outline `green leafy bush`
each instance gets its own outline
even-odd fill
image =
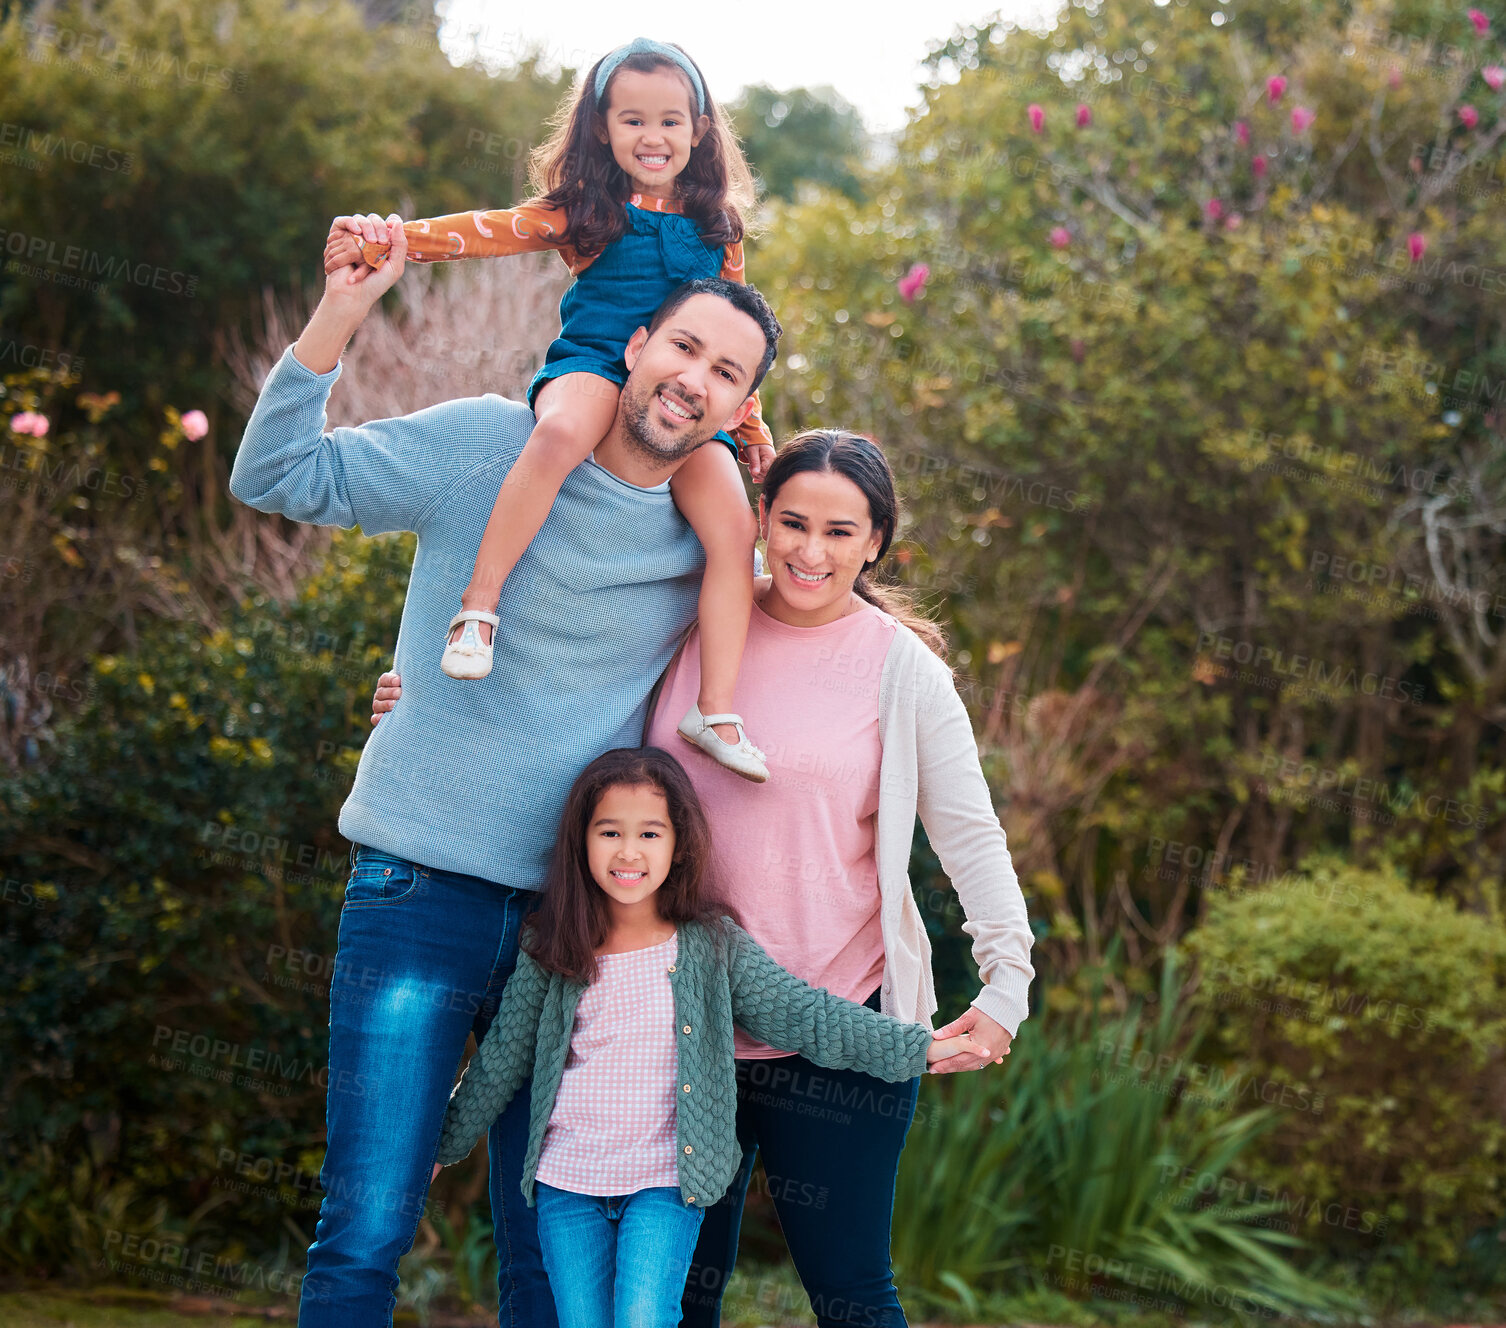
[[[1255,1139],[1275,1122],[1269,1108],[1231,1112],[1219,1097],[1185,1090],[1200,1036],[1179,996],[1175,961],[1166,966],[1157,998],[1125,1016],[1034,1014],[1001,1069],[926,1081],[898,1175],[893,1242],[896,1275],[932,1303],[959,1309],[975,1322],[990,1292],[1061,1293],[1085,1302],[1212,1312],[1232,1306],[1256,1313],[1297,1313],[1338,1309],[1343,1300],[1294,1269],[1288,1255],[1302,1241],[1263,1221],[1275,1207],[1265,1200],[1209,1201]]]
[[[274,1255],[293,1230],[311,1233],[317,1204],[327,1057],[327,991],[349,851],[335,824],[367,731],[371,685],[390,656],[411,561],[412,537],[373,539],[339,533],[323,566],[290,605],[247,598],[219,631],[189,623],[148,623],[135,653],[98,658],[76,705],[60,718],[48,762],[0,785],[0,868],[6,900],[0,943],[0,988],[6,992],[0,1089],[0,1265],[33,1272],[76,1266],[109,1230],[197,1235],[217,1256]]]
[[[1305,1197],[1305,1221],[1330,1247],[1344,1248],[1346,1231],[1325,1221],[1326,1205],[1383,1213],[1399,1238],[1425,1257],[1452,1262],[1473,1230],[1501,1214],[1506,1140],[1501,1104],[1506,1082],[1506,931],[1498,918],[1472,915],[1409,886],[1393,868],[1359,870],[1332,856],[1307,861],[1302,872],[1261,888],[1213,896],[1207,918],[1184,942],[1202,968],[1196,1004],[1220,1016],[1216,1042],[1241,1067],[1309,1094],[1313,1110],[1284,1111],[1250,1156],[1258,1180]]]

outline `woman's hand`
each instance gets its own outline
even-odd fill
[[[946,1059],[938,1059],[931,1072],[944,1073],[977,1070],[991,1061],[1002,1064],[1004,1056],[1008,1055],[1012,1038],[1000,1024],[973,1006],[969,1006],[962,1016],[934,1032],[933,1050],[937,1044],[948,1046],[957,1041],[957,1034],[970,1034],[974,1041],[972,1045],[964,1044],[959,1054],[951,1055]]]
[[[372,725],[378,724],[382,715],[391,710],[400,697],[400,676],[397,672],[389,671],[382,674],[379,679],[378,685],[374,693],[371,720]]]

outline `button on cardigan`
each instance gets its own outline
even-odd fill
[[[777,964],[728,917],[719,931],[693,922],[677,927],[678,957],[666,968],[674,993],[675,1023],[679,1030],[679,1078],[692,1090],[679,1094],[676,1133],[680,1190],[684,1202],[706,1207],[723,1197],[742,1159],[735,1132],[737,1097],[733,1023],[771,1045],[800,1054],[829,1069],[858,1069],[888,1082],[903,1082],[924,1072],[932,1033],[927,1025],[901,1021],[805,984]],[[517,966],[504,990],[497,1015],[451,1097],[435,1159],[446,1166],[464,1158],[531,1074],[530,1134],[521,1182],[522,1193],[532,1207],[539,1155],[569,1050],[576,1006],[587,985],[543,969],[526,951],[520,951]]]

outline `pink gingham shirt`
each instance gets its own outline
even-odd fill
[[[559,1189],[597,1196],[627,1195],[648,1187],[679,1187],[676,1152],[678,1063],[673,992],[667,970],[678,954],[678,937],[674,936],[659,944],[630,952],[598,955],[598,978],[581,994],[576,1011],[568,1057],[541,1150],[535,1179]]]

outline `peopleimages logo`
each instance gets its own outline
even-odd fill
[[[112,282],[121,282],[194,298],[199,280],[197,276],[118,256],[114,257],[76,245],[61,245],[54,239],[13,231],[0,231],[0,249],[14,261],[7,268],[53,280],[47,269],[74,274],[80,282],[94,281],[96,287]]]
[[[1196,647],[1200,657],[1248,665],[1253,673],[1294,682],[1308,682],[1320,689],[1420,704],[1425,694],[1422,685],[1342,664],[1330,665],[1316,658],[1270,645],[1235,639],[1213,632],[1201,632]]]
[[[92,142],[11,122],[0,122],[0,149],[10,150],[41,162],[46,160],[63,161],[107,171],[129,174],[134,170],[134,154],[110,145]]]

